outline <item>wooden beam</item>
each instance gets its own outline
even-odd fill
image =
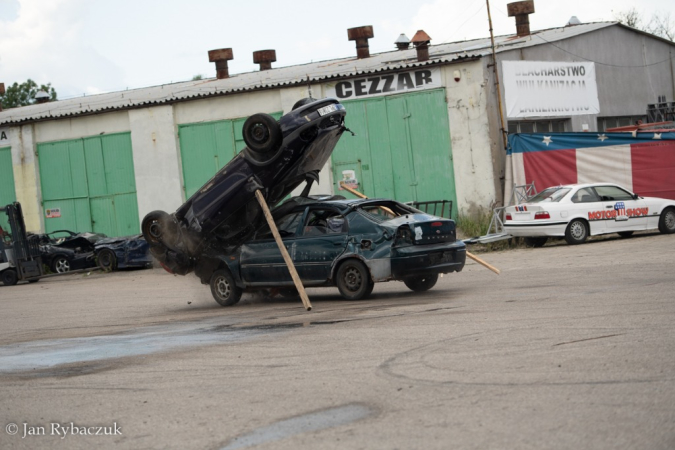
[[[279,233],[268,206],[260,190],[256,190],[255,193],[257,199],[262,209],[268,224],[271,230],[280,251],[285,261],[295,285],[296,288],[299,293],[304,306],[307,311],[311,311],[312,307],[292,260],[285,247]]]

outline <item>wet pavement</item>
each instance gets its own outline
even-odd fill
[[[630,239],[604,239],[580,246],[554,245],[480,255],[503,271],[500,277],[470,261],[463,273],[447,275],[428,293],[412,293],[401,283],[379,283],[368,301],[343,301],[334,288],[308,290],[314,309],[307,313],[299,300],[248,293],[236,307],[220,308],[195,277],[175,277],[158,270],[79,274],[0,289],[0,448],[282,448],[383,448],[533,448],[675,448],[675,342],[675,254],[675,236],[643,234]],[[97,428],[110,433],[96,435]]]

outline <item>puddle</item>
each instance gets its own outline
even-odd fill
[[[303,415],[280,421],[265,427],[259,428],[251,432],[233,439],[230,443],[220,450],[234,450],[262,444],[287,438],[299,434],[327,429],[344,425],[364,419],[373,413],[373,409],[361,404],[349,404],[342,406],[328,409]]]
[[[65,364],[88,362],[123,357],[144,355],[181,348],[218,343],[236,342],[272,332],[279,332],[292,326],[278,327],[268,326],[235,328],[231,325],[214,325],[211,320],[210,323],[184,323],[146,327],[140,328],[132,333],[76,338],[45,340],[13,344],[0,347],[0,373],[15,372],[43,369]]]

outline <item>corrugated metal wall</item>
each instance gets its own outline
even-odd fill
[[[105,234],[109,236],[121,236],[139,233],[140,229],[130,134],[122,133],[52,143],[38,144],[38,153],[44,211],[59,208],[60,217],[52,218],[45,218],[45,231],[49,232],[61,229],[67,229],[78,232],[91,231]]]
[[[332,156],[335,193],[351,197],[346,191],[339,191],[338,182],[343,179],[343,170],[353,170],[359,183],[359,190],[370,197],[392,198],[401,201],[453,200],[453,217],[457,217],[456,194],[449,130],[447,107],[444,88],[422,92],[344,102],[347,112],[347,126],[357,135],[344,134]]]
[[[16,197],[14,181],[13,168],[11,153],[11,147],[0,148],[0,206],[4,206],[13,202],[16,201]],[[5,231],[9,232],[8,220],[6,214],[2,213],[0,215],[0,225]]]
[[[212,176],[232,159],[245,145],[242,134],[242,127],[247,118],[239,118],[239,119],[211,122],[179,125],[179,139],[183,171],[184,187],[187,199],[191,196],[209,180]],[[278,120],[282,114],[278,112],[270,114]]]

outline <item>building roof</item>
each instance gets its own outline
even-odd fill
[[[320,83],[362,75],[450,63],[468,59],[477,59],[491,54],[491,41],[489,37],[473,40],[429,46],[429,61],[418,62],[416,49],[398,50],[375,54],[363,59],[352,57],[232,75],[230,78],[196,80],[143,88],[86,96],[10,109],[0,112],[0,125],[9,125],[94,114],[113,111],[140,108],[237,93],[313,83]],[[599,22],[537,31],[528,36],[520,37],[513,35],[495,37],[495,52],[501,52],[559,41],[615,25],[617,22]]]

